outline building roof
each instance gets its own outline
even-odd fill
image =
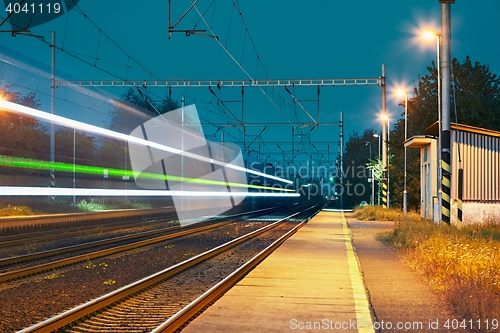
[[[500,137],[500,132],[498,131],[467,125],[454,123],[450,123],[450,129],[455,130],[472,133],[491,136],[496,137]],[[439,128],[439,122],[437,121],[434,123],[425,130],[424,129],[424,134],[438,137],[440,133]]]
[[[404,146],[408,148],[420,148],[428,145],[433,141],[431,140],[436,140],[436,137],[428,135],[416,135],[408,139],[404,142]]]

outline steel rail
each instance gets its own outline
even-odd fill
[[[111,248],[58,260],[34,266],[12,271],[6,272],[0,274],[0,283],[18,278],[35,274],[76,263],[106,256],[146,246],[167,240],[197,233],[215,228],[231,223],[231,221],[227,221],[216,223],[214,223],[214,220],[205,222],[208,225],[203,225],[179,227],[187,229],[172,233],[168,230],[145,232],[139,236],[133,235],[117,237],[112,239],[94,242],[42,252],[30,255],[4,259],[0,260],[1,265],[13,264],[18,257],[23,261],[27,261],[29,256],[33,259],[61,254],[71,251],[80,250],[91,247],[99,246],[140,237],[144,237],[148,233],[158,233],[167,232],[169,234],[140,241]],[[228,218],[231,218],[242,215],[255,214],[261,214],[267,211],[271,211],[277,208],[266,208],[250,212],[246,212],[232,215]]]
[[[116,221],[125,218],[155,218],[166,214],[170,215],[175,212],[174,207],[162,207],[164,208],[140,209],[133,209],[111,210],[97,212],[77,213],[66,213],[41,215],[19,216],[0,217],[0,233],[6,231],[39,227],[46,225],[66,225],[80,223],[95,225],[95,222]]]
[[[19,234],[4,236],[0,236],[0,248],[10,247],[18,245],[24,245],[29,238],[41,238],[44,240],[52,240],[56,239],[82,235],[98,227],[102,228],[99,231],[105,232],[132,226],[141,223],[152,223],[159,222],[159,219],[166,220],[167,218],[176,217],[175,211],[167,212],[166,211],[155,215],[150,215],[138,219],[136,215],[132,215],[131,218],[136,218],[127,222],[106,222],[106,218],[102,220],[102,223],[106,223],[106,227],[101,224],[95,224],[61,229]],[[86,215],[90,217],[95,217],[95,212]],[[42,215],[37,218],[46,219],[46,215]],[[57,214],[56,216],[64,215],[71,216],[71,214]],[[87,214],[75,213],[80,216],[84,216]],[[172,207],[165,207],[165,209],[170,208],[174,208]],[[237,216],[236,213],[230,216]],[[33,220],[32,216],[28,217]],[[145,212],[148,210],[142,210]],[[0,218],[1,220],[6,218]]]
[[[197,225],[198,228],[194,229],[192,225],[181,227],[174,227],[167,229],[159,229],[141,232],[130,235],[120,236],[86,243],[77,245],[70,246],[24,255],[0,259],[0,267],[22,262],[58,255],[70,252],[74,252],[94,247],[102,246],[124,241],[136,239],[163,233],[174,233],[175,236],[189,231],[179,231],[179,229],[193,229],[194,232],[207,230],[212,227],[216,227],[229,222],[221,222],[216,225],[212,225],[205,229],[201,225]],[[140,242],[138,243],[133,243],[135,247],[140,246]],[[0,274],[0,282],[3,280]],[[155,240],[159,238],[148,239],[151,240]]]
[[[106,223],[106,227],[100,224],[82,227],[71,228],[68,232],[68,229],[60,230],[54,230],[24,234],[0,237],[0,248],[13,247],[19,245],[23,245],[36,238],[41,239],[45,241],[79,236],[87,234],[99,227],[99,232],[107,232],[122,229],[132,228],[138,226],[142,226],[146,223],[155,223],[162,222],[153,218],[150,220],[137,220],[124,223],[116,222],[110,223]]]
[[[129,297],[180,272],[208,259],[226,251],[231,248],[247,240],[273,228],[288,219],[301,213],[297,212],[268,225],[216,247],[203,253],[197,255],[183,262],[174,265],[168,268],[104,295],[62,313],[19,331],[18,333],[45,332],[51,332],[60,328],[90,314]]]

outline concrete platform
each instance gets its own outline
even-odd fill
[[[343,213],[325,210],[317,215],[214,304],[187,326],[182,332],[286,332],[291,331],[312,332],[316,331],[359,332],[374,332],[372,316],[358,263]]]

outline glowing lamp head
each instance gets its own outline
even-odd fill
[[[436,38],[439,35],[431,31],[424,31],[422,34],[423,38],[427,39],[428,40],[432,40]]]
[[[396,89],[396,94],[399,96],[405,96],[407,93],[405,90],[399,89],[397,91]]]

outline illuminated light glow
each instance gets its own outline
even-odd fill
[[[390,119],[390,116],[387,114],[381,114],[380,117],[382,120],[386,121]]]
[[[396,92],[399,96],[405,96],[407,93],[407,91],[402,89],[397,89]]]
[[[437,33],[430,31],[424,31],[422,34],[422,36],[426,39],[430,40],[435,39],[438,35]]]
[[[54,170],[64,172],[73,172],[89,174],[103,175],[105,170],[107,170],[108,176],[113,176],[120,177],[125,176],[134,177],[134,172],[129,170],[125,170],[92,166],[80,165],[75,165],[67,163],[42,161],[23,158],[18,158],[0,155],[0,166],[44,170]],[[141,172],[141,177],[151,179],[166,180],[182,182],[212,185],[227,186],[257,189],[281,191],[286,192],[296,192],[293,189],[277,188],[267,186],[253,185],[241,183],[227,182],[213,180],[158,174],[145,172]]]
[[[281,178],[263,173],[238,166],[218,161],[202,156],[171,147],[159,144],[155,142],[142,139],[132,136],[91,125],[60,116],[41,111],[28,107],[0,99],[0,107],[42,119],[65,126],[84,131],[98,134],[124,141],[132,142],[137,144],[180,155],[188,157],[205,162],[211,163],[225,167],[231,168],[236,170],[272,179],[289,184],[293,184],[293,181]]]
[[[108,189],[70,188],[33,187],[24,187],[0,186],[0,196],[47,196],[51,195],[58,196],[129,196],[173,196],[196,197],[244,197],[248,196],[259,197],[299,197],[300,193],[277,193],[255,192],[225,192],[203,191],[180,191],[158,190],[130,190]]]

